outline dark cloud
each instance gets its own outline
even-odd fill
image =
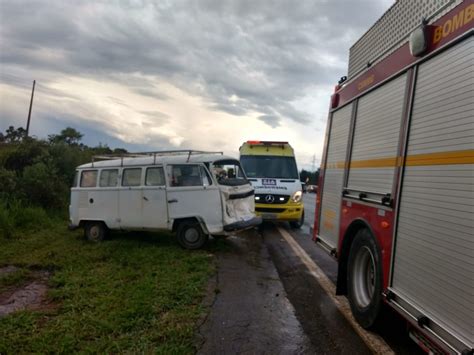
[[[270,126],[274,128],[279,126],[280,120],[278,117],[270,115],[262,115],[257,118]]]
[[[308,112],[293,103],[307,94],[312,87],[334,83],[345,71],[345,62],[350,44],[377,19],[388,5],[376,0],[354,1],[345,0],[269,1],[240,0],[138,1],[88,2],[3,0],[1,6],[0,44],[1,80],[18,85],[19,78],[8,75],[8,67],[13,66],[49,73],[50,80],[59,76],[74,74],[99,80],[108,79],[127,84],[138,94],[163,100],[167,99],[166,94],[155,87],[155,82],[165,82],[206,100],[210,108],[234,115],[259,114],[259,118],[274,128],[283,117],[306,124],[310,119]]]

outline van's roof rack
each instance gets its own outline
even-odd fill
[[[218,154],[223,155],[223,151],[212,151],[190,150],[168,150],[164,151],[158,151],[142,152],[128,153],[108,154],[104,154],[96,155],[92,156],[92,168],[95,160],[106,160],[121,159],[121,166],[123,166],[123,159],[126,158],[153,157],[153,163],[156,164],[156,157],[170,155],[188,155],[187,162],[189,162],[191,155],[208,154]]]

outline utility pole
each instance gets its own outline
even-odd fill
[[[27,123],[26,132],[26,137],[30,136],[29,135],[29,131],[31,116],[33,101],[35,86],[35,81],[34,79],[33,83],[31,96],[29,110]]]
[[[315,172],[315,162],[316,160],[315,155],[314,153],[312,160],[312,172]]]

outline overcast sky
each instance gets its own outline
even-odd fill
[[[132,150],[186,149],[222,150],[235,157],[242,142],[250,139],[288,140],[295,149],[300,168],[311,168],[314,154],[319,167],[330,95],[339,78],[347,73],[348,48],[384,13],[394,0],[317,0],[307,1],[233,0],[79,1],[44,1],[0,0],[0,131],[11,125],[25,127],[33,78],[37,81],[30,134],[43,138],[70,125],[85,134],[84,141],[90,145],[105,143],[112,147],[125,147]]]

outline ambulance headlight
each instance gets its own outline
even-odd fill
[[[291,200],[296,203],[300,202],[302,198],[302,191],[297,191],[291,196]]]

